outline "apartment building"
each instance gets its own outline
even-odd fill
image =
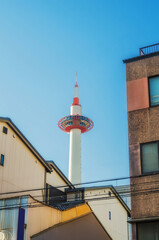
[[[140,48],[140,55],[129,59],[124,60],[126,67],[127,95],[128,126],[129,134],[129,162],[131,182],[131,211],[132,237],[133,240],[153,240],[159,239],[159,193],[158,189],[159,185],[159,44],[155,44],[147,47]]]

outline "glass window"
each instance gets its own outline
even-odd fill
[[[17,235],[17,231],[18,213],[18,208],[10,208],[13,206],[17,206],[19,202],[19,199],[17,198],[13,199],[10,199],[4,200],[4,202],[0,204],[2,206],[3,204],[4,210],[0,210],[0,230],[3,234],[5,238],[3,239],[9,239],[7,240],[16,239]]]
[[[155,76],[157,77],[153,77],[149,78],[150,94],[150,105],[153,106],[159,105],[159,76]]]
[[[111,212],[109,210],[109,220],[111,220]]]
[[[158,240],[159,238],[159,222],[153,222],[149,223],[138,223],[138,240]]]
[[[0,239],[15,240],[17,239],[18,221],[19,209],[20,204],[21,206],[21,207],[25,208],[25,224],[27,224],[27,212],[28,206],[27,208],[28,201],[28,197],[23,197],[19,198],[14,198],[10,199],[0,200]],[[27,238],[26,233],[26,229],[24,229],[24,240],[28,239]]]
[[[141,145],[142,159],[142,172],[145,173],[159,171],[159,162],[158,157],[159,159],[158,152],[158,142],[154,143],[149,143]]]
[[[6,127],[3,127],[3,133],[7,134],[8,130]]]
[[[0,165],[3,166],[4,164],[4,156],[5,155],[1,154]]]

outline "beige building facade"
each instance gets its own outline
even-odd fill
[[[23,195],[25,193],[22,191],[26,191],[25,194],[29,194],[41,202],[45,200],[47,184],[56,188],[58,188],[63,192],[66,187],[72,188],[72,185],[64,175],[53,162],[46,162],[43,158],[31,144],[14,124],[10,119],[4,118],[0,118],[0,151],[1,159],[3,156],[3,164],[0,165],[0,190],[1,196],[3,192],[8,194],[6,196],[3,194],[3,198],[4,197],[8,197],[10,192],[18,192]],[[13,197],[14,193],[9,196]]]

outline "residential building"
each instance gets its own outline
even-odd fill
[[[0,117],[0,155],[1,159],[0,166],[0,197],[3,193],[3,198],[8,197],[10,192],[12,193],[11,196],[12,198],[14,191],[16,196],[18,191],[20,195],[28,194],[40,201],[44,201],[49,198],[50,190],[52,188],[57,191],[59,195],[63,193],[65,188],[74,188],[73,186],[65,176],[56,165],[53,161],[47,162],[38,152],[9,118],[4,118]]]
[[[67,239],[74,240],[74,235],[70,235],[69,229],[72,229],[72,223],[74,228],[80,232],[82,239],[88,239],[87,230],[93,226],[94,232],[90,233],[90,239],[105,239],[110,240],[112,239],[107,232],[88,205],[82,201],[67,202],[65,189],[76,189],[60,170],[53,161],[46,161],[26,138],[9,118],[4,118],[0,117],[0,152],[1,156],[0,169],[0,239],[17,240],[27,240],[39,238],[44,231],[50,234],[50,228],[56,228],[60,229],[59,233],[64,235]],[[51,237],[54,236],[54,231],[51,230]],[[90,220],[86,227],[85,221]],[[48,239],[46,235],[44,239]],[[77,228],[74,227],[76,224]]]
[[[132,240],[151,240],[159,239],[159,194],[158,190],[159,184],[159,44],[148,46],[140,49],[140,56],[139,56],[124,60],[126,64],[127,95],[128,124],[129,136],[129,160],[131,183],[130,181],[131,193],[131,214],[132,234]]]
[[[69,210],[66,211],[69,211],[63,214],[67,214],[67,221],[64,221],[49,228],[36,234],[31,237],[32,240],[53,240],[51,239],[57,240],[61,239],[72,240],[76,239],[77,240],[94,240],[98,239],[103,240],[112,240],[112,239],[102,226],[96,217],[87,205],[86,204],[82,206],[81,207],[81,212],[83,211],[82,208],[87,206],[87,213],[84,214],[80,213],[77,218],[75,216],[78,214],[74,212],[74,209]],[[74,215],[75,213],[74,217],[73,215],[71,216],[72,212]],[[70,215],[71,217],[68,217]]]
[[[92,210],[93,212],[109,235],[113,240],[120,240],[118,239],[127,240],[129,239],[128,221],[128,217],[130,217],[131,213],[129,208],[118,193],[113,186],[99,186],[95,187],[87,187],[78,189],[66,190],[67,192],[67,201],[72,202],[80,200],[82,200],[88,204]]]
[[[112,240],[112,239],[107,232],[100,223],[90,208],[86,203],[80,204],[76,203],[76,205],[70,207],[70,205],[61,206],[61,210],[59,204],[59,209],[47,205],[43,203],[38,201],[32,197],[28,195],[29,196],[23,196],[0,200],[0,239],[17,240],[44,239],[42,240],[61,239],[64,237],[71,240],[78,239],[88,240],[89,239],[94,240],[98,239],[103,240]]]

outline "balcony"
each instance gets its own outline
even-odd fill
[[[149,54],[157,52],[159,52],[159,43],[151,45],[144,47],[140,48],[140,56]]]

